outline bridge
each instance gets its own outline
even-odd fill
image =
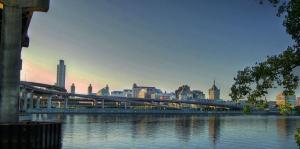
[[[52,85],[40,83],[33,82],[29,82],[21,81],[20,86],[20,98],[19,107],[20,111],[27,112],[34,112],[38,113],[40,111],[48,112],[69,111],[78,111],[78,107],[83,107],[87,105],[89,110],[85,111],[97,111],[107,109],[111,109],[112,105],[115,108],[121,109],[129,111],[132,107],[139,106],[145,106],[157,108],[162,110],[166,109],[177,110],[183,110],[183,107],[191,107],[191,105],[202,108],[212,107],[230,110],[239,110],[243,109],[244,105],[240,104],[230,101],[223,101],[203,99],[183,100],[166,100],[145,98],[125,97],[107,96],[103,96],[80,94],[76,94],[68,93],[66,89],[62,88]],[[184,110],[193,110],[190,108],[186,108]],[[69,109],[67,110],[61,110],[63,109]],[[148,110],[151,111],[151,109]]]

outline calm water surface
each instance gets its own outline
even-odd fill
[[[153,149],[169,148],[172,149],[190,148],[217,149],[292,149],[297,148],[294,138],[296,128],[300,128],[300,117],[268,116],[211,116],[157,115],[35,115],[33,119],[55,120],[59,120],[63,122],[63,149],[138,149],[142,148]]]

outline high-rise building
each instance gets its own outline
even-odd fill
[[[92,85],[90,84],[88,88],[88,95],[92,95]]]
[[[71,88],[71,93],[74,94],[75,94],[75,85],[76,84],[72,83]]]
[[[299,107],[300,105],[300,97],[297,97],[296,102],[296,106]]]
[[[287,96],[287,98],[282,92],[278,94],[277,93],[276,100],[276,104],[279,105],[283,105],[287,102],[291,104],[293,107],[296,106],[296,96],[294,95]]]
[[[66,65],[64,64],[64,60],[60,60],[58,65],[57,66],[57,78],[56,85],[59,87],[65,88],[65,79]]]
[[[220,99],[220,89],[217,88],[215,84],[215,82],[214,80],[213,86],[208,90],[209,94],[208,100],[209,99],[216,100]]]

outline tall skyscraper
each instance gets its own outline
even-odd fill
[[[215,84],[215,79],[213,85],[208,91],[209,93],[209,98],[207,99],[217,100],[215,99],[220,99],[220,89],[217,88]]]
[[[92,95],[92,85],[90,84],[88,88],[88,95]]]
[[[71,93],[74,94],[75,94],[75,85],[76,84],[72,83],[71,88]]]
[[[66,65],[64,64],[64,60],[60,60],[58,65],[57,66],[57,78],[56,85],[59,87],[65,88],[65,79]]]

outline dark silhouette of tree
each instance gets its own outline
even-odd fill
[[[237,76],[234,78],[235,82],[231,88],[231,92],[230,95],[233,100],[236,101],[243,98],[247,98],[249,102],[256,103],[258,98],[259,100],[268,93],[268,89],[272,88],[276,88],[278,86],[282,86],[284,89],[283,93],[286,96],[295,94],[295,90],[299,84],[299,80],[298,76],[294,75],[293,71],[296,67],[300,66],[300,0],[260,0],[260,3],[269,2],[278,8],[277,16],[283,16],[284,20],[283,24],[285,27],[287,32],[295,42],[295,44],[289,47],[282,53],[278,55],[268,57],[265,61],[258,63],[251,67],[246,67],[244,70],[238,71]]]

